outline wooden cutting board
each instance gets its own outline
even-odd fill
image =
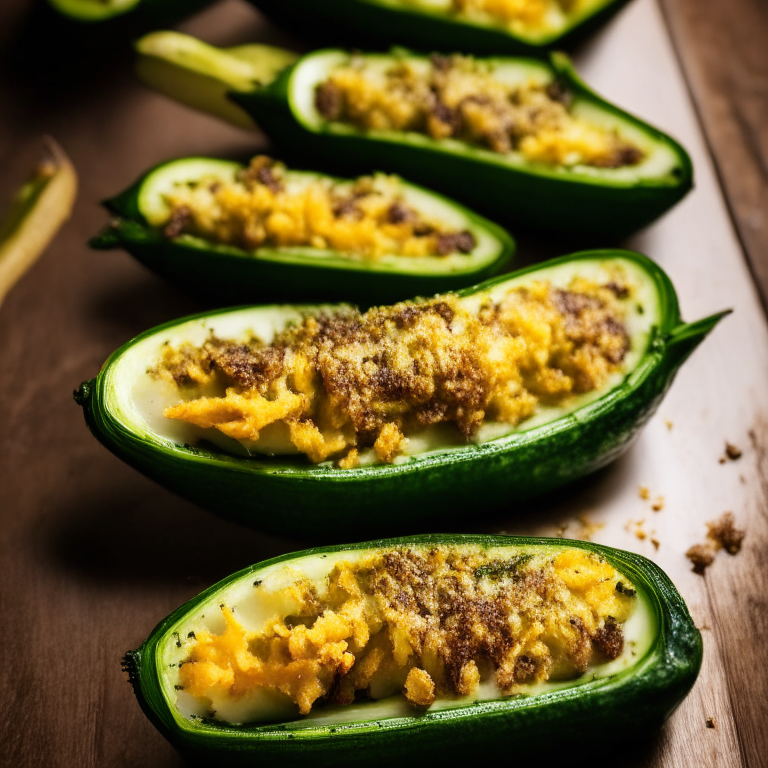
[[[303,546],[304,542],[263,536],[217,519],[166,492],[119,462],[90,436],[71,394],[119,345],[149,326],[206,307],[155,278],[122,252],[90,252],[85,243],[107,221],[97,202],[123,188],[148,166],[173,156],[242,154],[268,147],[263,137],[230,128],[148,92],[131,78],[129,50],[75,48],[31,14],[31,2],[5,0],[0,9],[0,162],[0,196],[6,199],[35,162],[41,134],[52,133],[70,154],[80,172],[81,189],[75,215],[46,254],[0,307],[0,544],[0,613],[5,631],[0,647],[0,762],[20,768],[44,766],[166,768],[182,762],[142,715],[119,667],[123,651],[137,646],[160,618],[213,582],[249,563]],[[764,594],[768,570],[768,328],[659,6],[652,0],[636,0],[576,55],[577,68],[602,94],[675,135],[692,152],[697,188],[679,207],[626,244],[653,256],[673,277],[688,321],[730,306],[735,309],[685,366],[664,403],[630,452],[611,467],[499,524],[469,529],[579,536],[592,529],[593,540],[635,550],[657,561],[676,581],[705,637],[705,662],[696,687],[664,729],[630,754],[600,755],[616,766],[727,767],[766,765],[768,599]],[[245,4],[229,0],[183,26],[215,44],[287,40]],[[736,558],[721,553],[705,577],[694,575],[683,553],[706,536],[706,524],[728,509],[747,532],[744,549]],[[527,238],[521,243],[524,261],[556,253],[552,244]],[[686,29],[678,3],[664,2],[676,29]],[[721,463],[726,440],[742,449],[741,459]],[[660,496],[663,510],[651,510]]]

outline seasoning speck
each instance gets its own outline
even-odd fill
[[[700,575],[704,575],[705,571],[713,562],[715,557],[715,553],[711,546],[704,544],[698,544],[689,548],[686,553],[686,557],[689,559],[693,566],[692,571]]]
[[[725,453],[728,459],[734,461],[742,457],[742,451],[736,446],[727,442],[726,441],[725,448]]]

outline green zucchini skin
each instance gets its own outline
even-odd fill
[[[198,447],[167,444],[138,433],[115,416],[107,406],[109,369],[123,353],[145,337],[183,321],[175,321],[146,332],[115,352],[95,379],[85,382],[74,396],[83,407],[86,423],[97,439],[121,459],[167,488],[224,517],[272,533],[326,538],[335,526],[376,535],[388,531],[422,532],[435,525],[465,518],[468,503],[476,510],[479,498],[488,516],[508,511],[528,499],[554,489],[605,466],[625,451],[657,408],[683,362],[726,312],[689,324],[681,323],[675,290],[665,273],[647,257],[627,251],[582,252],[545,263],[546,268],[577,260],[621,258],[640,266],[655,284],[662,316],[644,355],[622,383],[593,402],[548,423],[492,441],[453,448],[397,464],[366,466],[345,470],[298,460],[244,458]],[[459,297],[541,268],[540,264],[461,291]]]
[[[198,765],[252,766],[267,758],[294,764],[310,756],[313,767],[358,764],[363,749],[366,764],[391,766],[393,760],[404,759],[409,764],[445,756],[476,760],[480,749],[484,757],[509,759],[510,753],[546,753],[548,746],[583,745],[594,749],[596,741],[625,741],[632,736],[646,736],[669,716],[693,686],[702,662],[702,641],[684,602],[667,575],[652,562],[639,555],[587,542],[540,538],[467,535],[427,535],[369,542],[365,544],[325,547],[282,556],[247,568],[216,584],[160,622],[140,648],[125,655],[124,665],[142,710],[161,733],[186,757]],[[600,554],[646,594],[655,613],[657,634],[646,661],[617,675],[541,696],[513,697],[493,702],[481,702],[463,708],[385,720],[297,727],[298,721],[258,726],[229,726],[208,721],[189,721],[173,713],[159,685],[158,649],[168,630],[180,619],[237,580],[245,578],[265,566],[308,555],[374,547],[434,545],[475,544],[483,547],[520,545],[573,547]]]
[[[128,36],[162,26],[172,25],[214,3],[217,0],[140,0],[130,8],[111,10],[102,5],[103,11],[99,9],[100,3],[96,0],[89,4],[97,9],[94,13],[79,9],[77,0],[47,0],[49,6],[64,19],[78,26],[98,27],[100,34],[114,33]]]
[[[297,114],[291,98],[294,77],[301,67],[311,67],[314,59],[334,52],[326,50],[307,55],[282,73],[270,85],[248,92],[231,92],[228,97],[243,108],[285,153],[301,158],[321,158],[350,172],[372,167],[406,173],[412,179],[451,196],[503,224],[516,224],[578,236],[600,236],[601,245],[609,238],[621,238],[652,222],[684,197],[693,186],[693,170],[690,158],[682,146],[666,134],[621,110],[592,91],[578,76],[564,54],[553,54],[548,61],[553,77],[560,80],[574,95],[606,112],[630,122],[655,143],[671,151],[677,160],[673,175],[659,179],[640,180],[633,184],[613,184],[608,170],[587,179],[538,172],[531,166],[512,166],[502,163],[489,152],[449,150],[442,143],[420,135],[394,132],[372,136],[363,131],[334,132],[324,125],[309,127]]]
[[[362,42],[390,46],[393,42],[418,50],[458,50],[475,54],[517,54],[540,55],[553,48],[560,50],[571,47],[604,24],[627,4],[630,0],[611,0],[563,30],[538,39],[498,28],[462,21],[447,15],[404,5],[398,8],[364,0],[327,0],[320,4],[311,0],[249,0],[260,10],[279,22],[289,22],[314,39],[359,46]]]
[[[391,303],[418,295],[427,295],[456,290],[489,278],[508,266],[515,251],[515,242],[505,230],[453,201],[418,188],[463,214],[472,225],[496,241],[496,257],[475,268],[441,274],[377,268],[376,263],[354,262],[340,254],[336,262],[297,263],[275,257],[275,250],[260,259],[258,250],[253,254],[233,248],[204,247],[202,241],[170,240],[149,225],[139,208],[139,197],[146,180],[170,163],[154,167],[127,190],[103,204],[118,217],[103,234],[93,239],[90,244],[97,249],[124,248],[141,263],[159,275],[192,291],[223,297],[228,303],[261,300],[301,300],[352,301],[368,306],[379,303]],[[418,189],[403,181],[404,188]]]

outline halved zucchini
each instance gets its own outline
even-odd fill
[[[627,0],[578,0],[574,2],[531,0],[527,3],[506,3],[456,2],[452,0],[326,0],[321,4],[308,0],[251,0],[258,8],[279,21],[296,25],[314,39],[322,38],[324,43],[345,41],[351,45],[359,45],[361,41],[390,45],[394,42],[417,49],[458,50],[479,54],[538,53],[556,46],[559,50],[581,38],[605,22],[626,4]]]
[[[344,306],[267,306],[218,311],[176,321],[144,333],[114,353],[95,380],[84,383],[76,395],[91,431],[102,443],[125,461],[170,489],[226,517],[264,530],[301,535],[321,535],[339,525],[350,531],[404,527],[422,530],[428,523],[466,516],[467,505],[481,499],[489,515],[598,469],[622,454],[657,407],[682,363],[725,313],[690,324],[681,323],[675,292],[665,273],[645,256],[625,251],[595,251],[572,255],[492,280],[456,294],[457,301],[470,308],[509,294],[509,290],[543,280],[555,288],[567,288],[577,275],[605,285],[620,275],[631,288],[625,303],[629,348],[623,360],[599,389],[576,395],[553,407],[540,405],[532,416],[515,425],[485,421],[468,441],[456,432],[428,428],[410,435],[407,448],[390,463],[362,460],[354,468],[342,469],[330,460],[313,465],[303,457],[262,454],[267,448],[240,443],[215,429],[203,429],[163,416],[164,409],[180,402],[179,389],[153,374],[167,348],[203,344],[211,335],[243,344],[255,336],[267,343],[280,331],[310,315],[345,313]],[[349,514],[362,505],[365,515]]]
[[[240,66],[228,53],[192,40],[181,57],[163,43],[163,32],[139,41],[139,74],[147,83],[170,96],[223,117],[233,112],[222,92],[242,108],[236,120],[241,126],[250,120],[267,132],[283,152],[357,172],[373,168],[396,172],[441,191],[501,221],[574,234],[622,236],[651,222],[687,194],[692,186],[692,164],[686,152],[674,139],[601,98],[578,77],[566,56],[554,53],[548,61],[519,58],[462,59],[492,73],[492,80],[505,87],[533,87],[542,92],[552,90],[552,101],[562,100],[569,116],[630,147],[629,162],[612,167],[575,160],[551,162],[526,156],[518,147],[497,151],[485,146],[488,135],[475,142],[453,135],[438,139],[420,129],[377,128],[378,114],[367,128],[324,115],[319,108],[319,90],[338,66],[370,67],[379,82],[390,71],[406,66],[418,73],[430,67],[430,58],[403,51],[381,54],[363,54],[334,49],[309,53],[281,73],[273,82],[244,86],[223,74]],[[189,79],[221,82],[221,91],[190,94]],[[403,101],[395,92],[390,100],[402,106]],[[503,130],[515,130],[512,123]]]
[[[216,584],[160,622],[140,648],[126,655],[124,664],[142,709],[164,736],[196,764],[252,765],[256,761],[297,761],[311,752],[313,766],[357,764],[363,749],[366,763],[391,766],[393,760],[442,759],[508,758],[509,753],[542,755],[551,743],[594,746],[595,730],[599,729],[601,745],[648,732],[667,718],[694,684],[701,662],[702,639],[674,585],[656,565],[641,556],[590,543],[552,539],[459,535],[431,535],[315,549],[286,555],[252,566]]]
[[[61,15],[78,23],[109,25],[110,28],[116,25],[145,29],[152,24],[171,24],[211,4],[215,0],[48,0],[49,5]]]
[[[122,194],[104,204],[119,217],[91,244],[98,248],[123,247],[146,266],[172,281],[208,292],[217,290],[229,300],[282,299],[352,300],[367,304],[394,301],[418,294],[429,294],[463,287],[496,274],[508,264],[514,251],[514,242],[503,229],[448,199],[395,177],[371,176],[372,201],[396,199],[412,213],[453,232],[469,232],[472,247],[442,255],[410,256],[386,252],[370,258],[357,249],[335,250],[330,246],[262,244],[249,251],[234,244],[221,244],[202,234],[175,234],[164,231],[172,215],[167,196],[192,187],[232,185],[245,169],[242,164],[207,158],[185,158],[156,166]],[[285,221],[287,212],[291,230],[319,237],[319,232],[312,232],[313,214],[304,206],[292,206],[291,201],[310,188],[350,195],[348,206],[356,209],[321,222],[331,231],[336,224],[347,232],[357,211],[354,196],[357,182],[311,172],[281,170],[279,182],[283,189],[275,196],[259,182],[255,191],[270,199],[263,213],[251,215],[251,224]],[[237,203],[241,204],[245,188],[239,185]],[[411,242],[417,245],[427,240],[418,237]],[[217,205],[211,194],[210,206]],[[270,168],[267,182],[274,176]]]

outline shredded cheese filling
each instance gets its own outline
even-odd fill
[[[642,151],[613,131],[572,114],[572,96],[557,80],[546,85],[530,81],[521,85],[513,85],[494,75],[494,64],[459,55],[447,56],[433,55],[426,69],[420,61],[401,59],[383,71],[360,56],[333,69],[328,78],[318,86],[315,95],[315,106],[325,119],[350,124],[364,130],[416,132],[438,139],[452,138],[502,154],[517,152],[529,161],[568,167],[579,165],[608,168],[637,165],[645,156]]]
[[[302,247],[334,251],[347,258],[374,261],[385,255],[408,257],[443,257],[454,253],[469,254],[476,246],[475,236],[468,230],[459,231],[416,210],[405,198],[403,187],[398,178],[381,175],[359,178],[353,184],[320,177],[309,182],[292,179],[284,166],[265,156],[257,156],[233,181],[210,178],[177,185],[164,197],[170,213],[160,227],[168,239],[189,234],[215,243],[252,251],[262,248],[281,248]]]
[[[349,309],[334,315],[307,316],[302,322],[277,334],[268,344],[254,338],[244,344],[211,337],[203,346],[168,346],[150,374],[177,386],[182,401],[165,409],[164,415],[207,429],[215,428],[225,435],[258,448],[259,439],[280,440],[315,463],[334,458],[345,470],[357,466],[361,450],[372,448],[378,461],[391,462],[407,448],[408,436],[440,423],[455,431],[457,439],[472,440],[485,420],[515,425],[533,416],[539,405],[561,405],[580,394],[598,389],[620,369],[631,342],[623,320],[630,288],[614,283],[601,285],[576,277],[565,291],[542,281],[512,289],[498,302],[487,299],[472,310],[453,294],[361,312]]]
[[[520,551],[492,558],[479,548],[439,546],[431,548],[399,548],[374,551],[360,559],[336,562],[321,587],[294,568],[292,583],[280,587],[291,594],[292,615],[275,615],[258,628],[247,630],[238,619],[238,608],[221,604],[225,625],[223,633],[198,631],[188,644],[189,654],[180,662],[177,688],[210,708],[208,716],[217,717],[212,701],[237,701],[260,688],[279,693],[296,705],[301,716],[324,703],[347,705],[365,698],[379,699],[401,693],[414,708],[429,708],[438,698],[472,696],[483,681],[492,681],[503,696],[518,693],[533,683],[579,678],[589,667],[617,659],[625,651],[623,626],[635,608],[636,590],[629,581],[598,555],[575,548],[563,548],[558,554]],[[253,586],[268,600],[270,589],[257,580]]]
[[[548,31],[560,29],[574,16],[585,14],[603,4],[600,0],[447,0],[438,8],[448,15],[475,22],[497,24],[517,33]],[[425,4],[423,0],[402,0],[409,5],[435,7],[434,3]]]

